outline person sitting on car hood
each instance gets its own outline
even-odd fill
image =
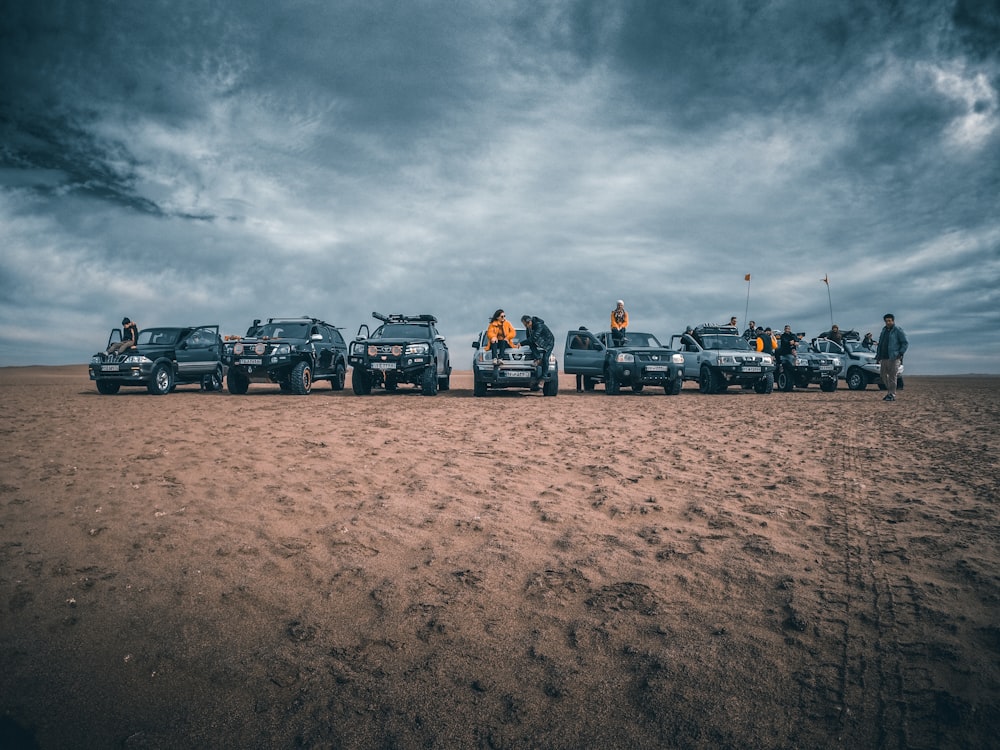
[[[137,324],[132,321],[127,317],[123,317],[122,322],[123,329],[122,336],[122,340],[110,345],[107,350],[106,354],[120,354],[136,345],[138,334]]]
[[[516,339],[516,331],[514,327],[506,318],[504,310],[498,308],[493,315],[487,330],[485,351],[493,350],[493,368],[498,368],[504,352],[509,348],[519,348]]]

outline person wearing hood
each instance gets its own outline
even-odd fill
[[[618,300],[615,308],[611,313],[610,325],[613,342],[617,346],[622,346],[625,341],[625,337],[629,323],[629,317],[628,313],[625,309],[623,300]]]
[[[135,346],[137,342],[138,333],[137,324],[132,321],[126,316],[122,320],[122,341],[111,344],[106,351],[107,354],[120,354]]]
[[[520,318],[525,327],[525,336],[521,343],[529,346],[537,365],[536,370],[537,380],[532,383],[532,390],[538,390],[538,380],[548,380],[548,374],[549,360],[555,344],[554,336],[542,318],[525,314]]]

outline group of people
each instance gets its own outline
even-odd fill
[[[516,328],[508,321],[504,309],[497,309],[492,316],[487,329],[485,350],[492,352],[494,379],[498,378],[502,357],[507,350],[524,346],[529,347],[536,364],[536,375],[531,384],[531,390],[538,390],[540,382],[548,380],[549,360],[555,345],[554,335],[541,317],[526,314],[521,316],[521,321],[524,326],[524,338],[518,342]]]

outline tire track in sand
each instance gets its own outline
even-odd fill
[[[886,522],[889,509],[878,506],[878,495],[866,481],[864,450],[858,443],[858,426],[846,423],[834,440],[832,456],[840,456],[830,467],[826,509],[825,553],[821,561],[824,577],[834,579],[830,588],[821,585],[818,635],[840,641],[820,649],[822,663],[816,666],[803,699],[811,714],[825,717],[841,742],[860,747],[876,747],[888,750],[938,747],[945,734],[940,719],[941,692],[934,689],[932,654],[928,651],[919,591],[895,562],[901,546],[891,523]],[[869,432],[874,451],[887,438],[877,427]]]

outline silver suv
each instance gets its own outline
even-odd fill
[[[880,366],[875,360],[875,350],[866,348],[859,342],[857,332],[847,332],[842,346],[826,338],[817,338],[809,345],[813,351],[837,355],[841,362],[840,376],[845,380],[850,390],[865,390],[869,384],[876,384],[883,389],[885,385],[881,383]],[[899,371],[899,381],[902,381],[903,368],[901,364]]]

